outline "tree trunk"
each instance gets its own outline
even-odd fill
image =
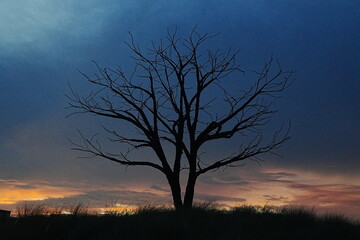
[[[182,208],[183,204],[181,196],[181,188],[179,180],[179,177],[173,176],[168,176],[167,178],[171,189],[173,200],[173,202],[175,209],[179,209]]]
[[[194,196],[195,185],[196,181],[197,178],[195,174],[191,174],[190,172],[189,176],[184,199],[184,208],[188,208],[188,209],[192,208]]]

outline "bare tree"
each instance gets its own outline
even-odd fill
[[[243,73],[236,60],[237,53],[230,50],[226,52],[203,50],[203,43],[216,35],[200,34],[194,29],[187,38],[178,38],[176,32],[168,34],[167,38],[158,45],[154,44],[144,53],[134,41],[133,36],[127,45],[132,51],[135,64],[134,70],[130,76],[120,69],[101,68],[96,62],[97,72],[93,77],[82,73],[86,80],[97,87],[99,91],[93,92],[84,97],[72,90],[69,99],[69,107],[76,110],[72,113],[88,113],[128,123],[139,133],[129,136],[112,129],[104,128],[105,132],[111,136],[111,141],[127,144],[133,149],[150,148],[156,155],[157,159],[153,161],[134,159],[124,152],[116,153],[104,150],[104,146],[94,139],[82,136],[82,143],[74,143],[73,149],[91,154],[127,166],[147,166],[157,169],[165,175],[172,192],[173,202],[176,209],[183,207],[192,208],[195,185],[199,175],[225,167],[238,166],[239,162],[249,159],[256,160],[262,154],[272,152],[289,139],[288,130],[281,128],[274,132],[269,139],[264,138],[264,127],[276,112],[266,100],[278,96],[288,85],[293,71],[284,71],[276,60],[276,70],[272,70],[275,61],[271,58],[256,75],[255,79],[247,89],[241,89],[240,84],[229,89],[225,87],[227,79],[240,79],[236,73]],[[207,143],[218,140],[232,139],[237,134],[246,135],[248,140],[242,143],[239,152],[216,160],[202,159],[200,152]],[[186,171],[187,183],[183,200],[180,180],[180,174],[182,170]],[[166,146],[173,146],[174,154],[167,154]],[[208,95],[215,93],[218,97],[212,98]],[[234,87],[239,89],[235,92]]]

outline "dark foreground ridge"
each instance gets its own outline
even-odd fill
[[[360,240],[360,224],[336,215],[326,215],[318,216],[312,211],[301,209],[285,209],[275,212],[270,209],[257,209],[253,207],[241,207],[228,211],[219,210],[211,208],[198,207],[191,210],[176,211],[171,209],[151,207],[145,207],[132,214],[119,214],[95,215],[84,214],[62,215],[25,215],[15,218],[6,218],[0,219],[0,240],[21,239],[54,239],[58,240],[87,239],[99,239],[103,240],[112,239],[133,239],[139,240],[144,239],[149,240],[153,239],[160,240],[194,240],[207,239],[228,240],[287,239],[339,239],[344,240],[349,239]]]

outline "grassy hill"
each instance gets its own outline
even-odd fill
[[[266,208],[260,209],[248,206],[236,208],[230,211],[219,210],[215,208],[203,207],[197,207],[189,211],[175,211],[171,209],[151,207],[141,208],[133,214],[123,214],[91,215],[84,212],[78,211],[70,215],[55,214],[51,215],[23,214],[15,218],[0,219],[0,240],[17,239],[54,239],[58,240],[83,239],[89,240],[94,239],[126,239],[187,240],[207,239],[228,240],[287,239],[336,239],[340,240],[353,239],[360,240],[360,224],[336,215],[317,215],[312,211],[288,208],[275,211]]]

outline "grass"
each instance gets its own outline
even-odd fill
[[[49,214],[50,210],[43,205],[28,205],[18,208],[18,214],[17,218],[0,219],[0,240],[23,239],[54,239],[58,240],[87,239],[131,239],[182,240],[213,239],[230,240],[285,239],[360,239],[360,224],[349,220],[339,215],[316,215],[315,211],[298,208],[287,208],[276,210],[267,207],[257,208],[250,206],[238,207],[226,212],[208,204],[198,205],[191,210],[176,211],[170,208],[150,206],[140,208],[131,214],[125,212],[120,214],[115,212],[102,215],[92,214],[82,203],[71,208],[72,212],[66,215],[60,214]]]

